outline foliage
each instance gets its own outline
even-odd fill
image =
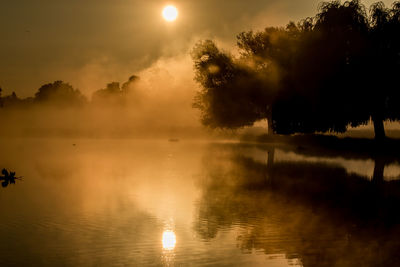
[[[218,127],[234,128],[243,125],[249,125],[253,123],[255,119],[259,117],[249,102],[240,97],[240,93],[246,93],[246,88],[241,84],[242,77],[246,75],[244,68],[241,68],[233,62],[230,56],[220,51],[211,40],[206,40],[197,44],[192,51],[192,56],[195,68],[197,70],[195,79],[203,86],[204,90],[197,94],[193,106],[201,110],[202,123],[213,128]]]
[[[105,89],[100,89],[94,92],[92,98],[92,102],[96,104],[119,105],[125,104],[127,96],[132,93],[132,86],[139,80],[139,76],[132,75],[127,82],[125,82],[120,88],[120,83],[116,82],[112,82],[108,84]]]
[[[34,101],[36,103],[51,105],[62,107],[73,106],[80,106],[86,103],[87,101],[86,97],[77,89],[75,89],[70,85],[61,81],[56,81],[53,83],[45,84],[39,88],[37,93],[35,94]]]
[[[233,61],[231,56],[220,51],[212,41],[207,40],[198,43],[194,48],[192,52],[192,57],[194,61],[196,72],[195,80],[202,85],[203,89],[196,96],[193,106],[201,111],[201,119],[203,124],[213,128],[236,128],[252,124],[257,120],[264,118],[267,112],[267,106],[265,101],[269,100],[268,92],[265,88],[268,82],[264,80],[262,75],[255,73],[253,69],[248,66]]]
[[[367,123],[372,118],[374,122],[376,137],[384,138],[383,119],[399,120],[400,116],[400,91],[396,79],[400,72],[400,2],[395,2],[390,10],[381,3],[372,4],[368,15],[365,7],[357,0],[342,2],[337,1],[321,3],[317,16],[303,20],[298,23],[290,22],[286,28],[269,27],[260,32],[244,32],[237,35],[240,58],[235,58],[228,54],[220,52],[212,41],[205,41],[197,44],[192,55],[197,79],[202,88],[195,100],[195,106],[202,111],[202,122],[210,127],[235,128],[252,124],[256,120],[267,118],[275,132],[288,134],[292,133],[335,132],[344,132],[348,125],[356,126]],[[250,110],[262,110],[263,112],[247,112]]]
[[[54,81],[56,82],[45,84],[39,88],[34,97],[19,98],[14,91],[10,95],[2,96],[2,90],[0,87],[0,107],[5,108],[29,108],[34,105],[59,107],[63,108],[68,107],[82,107],[88,104],[87,98],[81,93],[79,89],[75,89],[69,84],[62,81]],[[106,88],[95,91],[92,98],[92,103],[99,103],[109,105],[118,105],[125,104],[127,97],[137,96],[135,93],[135,86],[140,77],[132,75],[127,82],[123,83],[121,88],[118,82],[109,83]]]

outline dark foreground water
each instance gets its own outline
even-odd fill
[[[4,183],[0,190],[0,266],[400,266],[400,167],[394,159],[384,163],[376,159],[351,157],[347,155],[331,157],[309,153],[302,148],[294,149],[279,146],[226,143],[110,140],[22,140],[4,140],[0,142],[0,167],[15,171],[17,176],[23,175],[23,180],[16,180],[15,184]]]

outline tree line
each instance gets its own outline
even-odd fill
[[[201,120],[203,124],[212,128],[226,128],[233,129],[251,125],[258,120],[267,119],[270,132],[282,134],[328,132],[345,132],[348,126],[357,126],[366,124],[372,119],[377,140],[385,139],[384,120],[398,121],[400,117],[400,90],[398,80],[400,76],[400,2],[394,2],[389,9],[381,2],[372,4],[368,10],[359,0],[322,2],[315,16],[296,22],[289,22],[286,27],[268,27],[258,32],[248,31],[237,34],[237,48],[240,55],[236,57],[218,48],[213,40],[204,40],[197,43],[193,49],[191,55],[194,62],[195,80],[202,86],[194,100],[193,106],[201,111]]]
[[[107,84],[106,88],[95,91],[92,96],[91,101],[84,95],[83,95],[79,89],[76,89],[68,83],[59,80],[52,83],[45,84],[40,87],[35,94],[34,97],[19,98],[14,91],[9,95],[5,96],[1,96],[2,90],[0,87],[0,107],[5,108],[22,108],[31,107],[35,105],[43,105],[57,107],[82,107],[90,103],[92,104],[121,105],[125,104],[128,98],[129,97],[134,95],[134,88],[139,78],[138,76],[132,75],[121,87],[119,82],[112,82]]]

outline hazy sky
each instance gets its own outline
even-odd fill
[[[104,86],[106,81],[125,81],[129,76],[149,67],[160,59],[181,56],[188,51],[197,39],[212,38],[224,44],[234,45],[235,35],[244,30],[261,29],[267,26],[285,25],[289,20],[297,21],[302,18],[315,15],[320,0],[182,0],[172,1],[148,0],[2,0],[0,6],[0,85],[8,95],[12,90],[22,97],[31,96],[42,84],[61,79],[70,83],[87,94]],[[171,24],[161,18],[161,9],[168,4],[174,4],[179,10],[179,19]],[[367,5],[376,1],[362,1]],[[384,1],[388,6],[393,1]]]

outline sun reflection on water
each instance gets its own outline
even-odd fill
[[[163,249],[168,250],[172,250],[175,248],[176,242],[176,236],[174,232],[169,230],[165,231],[164,230],[162,237],[162,241]]]

